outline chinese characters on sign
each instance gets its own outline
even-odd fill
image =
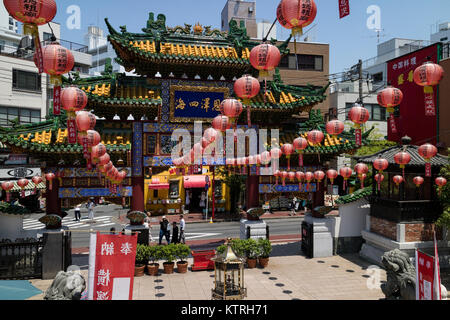
[[[53,107],[54,115],[60,115],[61,111],[60,112],[61,106],[61,87],[59,86],[55,86],[54,89],[53,103]]]
[[[417,250],[416,251],[416,300],[433,300],[433,294],[434,272],[434,258]]]
[[[341,19],[350,14],[349,0],[339,0],[339,9],[340,17]]]
[[[137,241],[137,235],[130,236],[122,235],[104,235],[91,233],[89,267],[89,300],[132,300],[134,270]]]
[[[77,135],[76,120],[72,118],[67,120],[68,138],[68,142],[69,144],[73,144],[77,143]]]
[[[362,145],[362,134],[361,129],[355,129],[355,142],[357,147],[358,145],[358,147]]]

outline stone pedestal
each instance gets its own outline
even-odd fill
[[[262,220],[252,220],[242,219],[240,222],[240,239],[247,239],[248,227],[250,227],[250,238],[255,239],[263,238],[266,239],[268,235],[267,234],[267,224]]]
[[[149,243],[149,229],[147,228],[143,225],[127,225],[125,228],[125,232],[126,234],[130,234],[133,232],[139,232],[138,234],[138,238],[137,243],[140,244],[148,245]]]
[[[330,257],[333,256],[333,239],[331,231],[331,225],[332,221],[327,218],[316,218],[311,215],[306,215],[304,221],[308,224],[313,226],[313,233],[312,237],[313,247],[313,254],[312,258]]]

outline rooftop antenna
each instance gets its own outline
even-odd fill
[[[384,31],[384,29],[376,29],[374,30],[377,34],[377,41],[378,45],[380,42],[380,38],[384,38],[386,35],[387,34],[382,34],[380,33]]]

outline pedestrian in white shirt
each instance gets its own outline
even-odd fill
[[[180,227],[179,234],[180,232],[179,238],[179,242],[185,244],[185,223],[184,216],[182,215],[180,215]]]

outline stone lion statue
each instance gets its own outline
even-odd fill
[[[398,249],[396,249],[385,253],[382,257],[382,262],[386,270],[387,278],[387,282],[381,285],[381,288],[387,300],[416,300],[416,272],[415,267],[411,262],[407,254]],[[447,300],[447,291],[445,286],[441,285],[441,294],[443,300]]]
[[[56,276],[51,285],[46,291],[44,298],[44,300],[80,300],[81,296],[84,291],[86,287],[86,282],[83,276],[79,272],[75,271],[63,272],[65,271],[60,271]]]

